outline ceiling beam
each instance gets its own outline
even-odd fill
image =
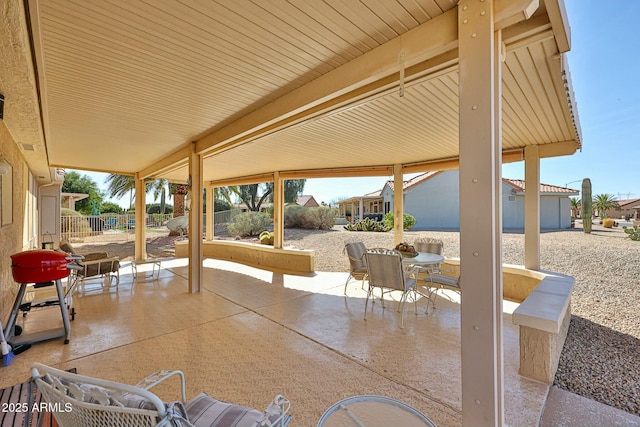
[[[580,148],[580,144],[576,141],[564,141],[555,143],[539,145],[538,147],[539,153],[540,158],[544,158],[562,156],[572,155]]]
[[[546,0],[545,4],[559,51],[562,53],[569,51],[571,48],[571,34],[566,9],[564,4],[564,0]]]
[[[180,168],[188,166],[191,144],[190,144],[183,147],[150,166],[140,171],[140,178],[142,179],[164,174],[171,172]]]

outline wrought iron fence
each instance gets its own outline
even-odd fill
[[[72,242],[107,241],[123,241],[134,240],[134,234],[136,226],[135,215],[131,214],[120,215],[112,214],[104,214],[97,216],[61,216],[61,238]],[[168,232],[166,226],[166,222],[172,218],[173,214],[147,214],[145,220],[145,225],[148,233],[159,232]]]

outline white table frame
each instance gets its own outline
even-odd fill
[[[149,258],[142,260],[134,260],[131,262],[133,281],[138,281],[138,273],[137,268],[139,265],[143,265],[152,264],[152,271],[151,275],[145,274],[145,281],[154,280],[158,280],[161,268],[161,262],[164,261],[160,258]]]

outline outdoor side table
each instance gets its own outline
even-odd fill
[[[388,397],[372,395],[365,395],[346,398],[336,403],[326,410],[318,422],[317,427],[387,427],[391,426],[414,427],[437,427],[432,421],[418,410],[400,401]]]
[[[139,265],[143,265],[152,264],[152,270],[151,275],[145,275],[145,280],[157,280],[159,277],[161,266],[162,258],[148,258],[143,260],[133,260],[131,263],[133,278],[134,281],[138,281],[137,280],[138,273],[137,268]]]

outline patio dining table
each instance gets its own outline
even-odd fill
[[[427,267],[427,271],[431,273],[429,266],[439,264],[443,262],[444,258],[442,255],[425,252],[418,252],[417,256],[414,257],[404,256],[402,260],[405,267],[405,271],[413,270],[416,266],[423,267]],[[427,307],[424,312],[428,312],[429,303],[435,308],[435,302],[433,289],[433,285],[428,276],[423,280],[431,282],[431,286],[427,285],[426,289],[417,287],[416,291],[427,299]],[[418,279],[417,272],[414,272],[416,279]]]

